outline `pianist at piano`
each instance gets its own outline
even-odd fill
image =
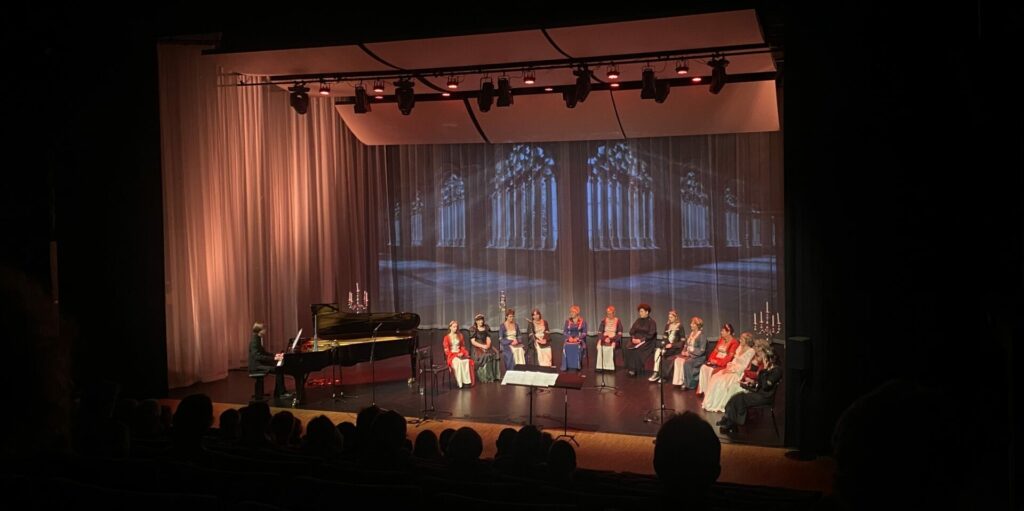
[[[250,341],[248,362],[250,374],[257,372],[269,373],[276,372],[274,395],[276,397],[281,397],[285,392],[285,387],[284,372],[277,367],[277,362],[283,358],[283,353],[274,354],[266,351],[263,346],[263,340],[266,330],[264,323],[256,322],[252,328],[252,336]]]

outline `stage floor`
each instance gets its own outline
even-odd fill
[[[659,385],[642,378],[629,378],[619,359],[616,373],[596,373],[592,367],[584,371],[585,382],[583,390],[549,389],[534,395],[533,423],[557,435],[562,433],[566,396],[568,400],[568,431],[606,432],[654,436],[659,428],[658,422],[644,422],[649,412],[660,407]],[[378,406],[396,411],[407,417],[423,417],[424,398],[417,383],[409,384],[410,364],[408,357],[397,357],[376,362],[375,373],[376,384],[371,384],[371,367],[369,362],[342,369],[340,390],[344,397],[332,399],[331,370],[311,374],[306,388],[306,402],[295,408],[340,412],[355,412],[375,402]],[[438,385],[433,418],[499,424],[518,425],[527,424],[529,412],[529,396],[527,388],[493,383],[479,384],[470,388],[449,388],[446,379]],[[780,431],[777,436],[768,409],[753,413],[739,432],[731,436],[720,435],[723,442],[744,443],[765,446],[782,446],[785,428],[784,388],[778,388],[776,395],[775,417]],[[195,393],[205,393],[215,402],[244,404],[250,400],[254,386],[245,369],[231,370],[225,380],[170,390],[169,397],[179,398]],[[692,391],[682,391],[670,385],[664,385],[665,406],[677,413],[693,411],[713,425],[723,414],[702,411],[699,397]],[[440,346],[440,334],[421,330],[420,337]],[[270,398],[269,405],[277,407],[291,407],[291,399],[277,400]],[[272,395],[275,378],[271,375],[265,380],[265,392]],[[287,376],[286,386],[291,390],[295,382]],[[602,383],[615,389],[597,390]],[[427,388],[427,406],[431,397]]]

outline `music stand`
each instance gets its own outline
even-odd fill
[[[552,387],[556,382],[559,376],[558,368],[542,366],[531,364],[515,364],[512,370],[507,370],[502,380],[502,385],[510,385],[527,387],[529,396],[529,406],[528,425],[533,425],[533,400],[534,388],[545,388]]]
[[[580,390],[583,385],[583,377],[579,374],[575,374],[561,373],[552,387],[564,389],[564,412],[563,433],[554,439],[566,438],[578,447],[580,445],[575,438],[575,434],[568,434],[568,389]]]

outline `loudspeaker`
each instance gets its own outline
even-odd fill
[[[799,450],[792,456],[798,459],[809,459],[813,458],[814,443],[812,437],[813,433],[811,425],[813,412],[809,402],[810,398],[808,387],[812,376],[811,347],[811,339],[807,337],[788,337],[785,347],[785,369],[786,427],[785,442],[787,446],[795,447]]]
[[[810,337],[789,337],[785,346],[786,358],[785,363],[786,369],[805,370],[810,368]]]

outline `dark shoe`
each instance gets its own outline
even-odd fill
[[[727,427],[721,427],[720,430],[721,433],[729,435],[736,434],[738,431],[738,427],[734,424],[731,425]]]

